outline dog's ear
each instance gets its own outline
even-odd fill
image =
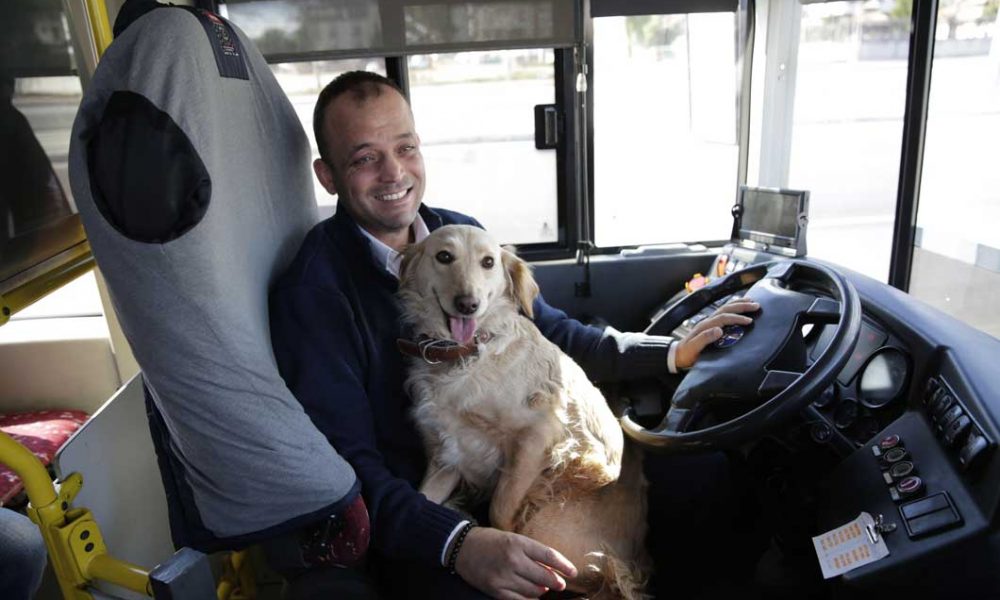
[[[407,282],[411,276],[411,267],[415,265],[423,255],[425,244],[421,241],[420,243],[410,244],[405,247],[402,253],[402,258],[399,271],[399,278],[401,286]]]
[[[523,260],[519,258],[511,251],[505,248],[501,252],[501,258],[505,271],[509,291],[522,312],[529,318],[533,318],[533,303],[539,292],[539,287],[532,276],[530,266]]]

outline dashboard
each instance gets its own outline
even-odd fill
[[[996,457],[1000,403],[1000,341],[959,322],[882,283],[838,268],[854,285],[862,299],[863,325],[853,353],[834,381],[802,411],[800,421],[790,426],[805,431],[805,452],[831,451],[835,458],[819,466],[815,486],[815,536],[850,522],[864,512],[880,517],[889,556],[847,572],[833,583],[842,590],[863,595],[880,589],[911,590],[919,597],[950,597],[967,594],[1000,593],[1000,540],[994,524],[1000,504],[1000,463]],[[713,263],[711,273],[722,275],[778,257],[741,248],[728,247]],[[814,360],[829,343],[833,327],[818,325],[803,333],[810,358]],[[682,336],[716,307],[710,306],[675,329],[674,335]]]

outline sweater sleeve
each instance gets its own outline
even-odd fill
[[[440,566],[440,555],[449,535],[463,519],[458,513],[428,500],[407,481],[391,474],[377,447],[372,411],[364,386],[364,348],[349,303],[341,293],[313,286],[300,285],[276,289],[270,298],[272,343],[279,369],[288,386],[315,424],[342,456],[351,463],[362,483],[362,493],[371,514],[373,546],[387,557],[421,560],[429,565]]]
[[[557,345],[580,365],[591,379],[598,381],[621,381],[664,374],[668,372],[668,355],[673,339],[669,337],[649,335],[642,333],[622,333],[611,327],[603,329],[585,325],[569,317],[566,313],[547,304],[540,294],[533,304],[534,320],[540,331],[551,341]]]

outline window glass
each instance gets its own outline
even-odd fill
[[[1000,304],[1000,171],[997,167],[996,145],[1000,134],[1000,24],[997,18],[998,2],[964,2],[941,0],[938,11],[923,167],[918,210],[918,230],[911,275],[910,293],[938,308],[1000,338],[1000,318],[996,309]]]
[[[787,188],[810,190],[809,254],[852,269],[887,282],[893,232],[901,150],[909,42],[909,2],[884,3],[862,2],[832,2],[802,5],[794,94],[794,109]]]
[[[728,239],[732,222],[730,214],[737,187],[737,115],[736,20],[734,12],[594,18],[594,239],[599,246]]]
[[[357,59],[349,60],[296,62],[272,64],[270,67],[280,86],[289,98],[310,142],[312,159],[320,158],[313,130],[313,114],[318,96],[321,90],[336,77],[343,73],[354,70],[366,70],[385,75],[385,62],[380,59]],[[331,196],[314,176],[313,181],[315,195],[321,217],[325,218],[333,214],[336,204],[336,196]]]
[[[417,55],[408,59],[411,101],[417,130],[420,136],[427,177],[424,200],[428,205],[461,211],[478,219],[503,243],[534,243],[558,241],[558,206],[556,160],[555,150],[536,150],[534,143],[534,105],[554,103],[554,52],[548,49]]]

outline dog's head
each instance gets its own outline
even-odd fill
[[[416,333],[441,338],[449,338],[461,344],[470,343],[478,329],[495,332],[502,323],[521,312],[532,317],[532,304],[539,291],[527,264],[511,252],[500,247],[486,231],[472,226],[452,225],[440,228],[420,243],[412,245],[405,250],[400,271],[400,295],[405,319],[416,328]]]

